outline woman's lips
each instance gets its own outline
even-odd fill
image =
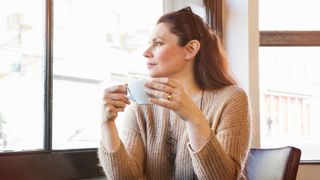
[[[153,63],[147,63],[147,68],[149,69],[151,69],[157,64]]]

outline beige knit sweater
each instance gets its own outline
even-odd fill
[[[185,122],[178,117],[174,112],[156,105],[138,105],[134,103],[127,107],[125,113],[125,117],[118,128],[121,140],[121,145],[114,153],[108,153],[101,145],[98,152],[100,163],[103,168],[108,180],[119,179],[124,179],[133,180],[137,179],[160,180],[169,180],[173,179],[178,180],[200,179],[213,180],[226,180],[243,179],[242,170],[244,166],[249,148],[251,131],[251,119],[248,100],[247,96],[243,90],[237,86],[229,86],[218,90],[204,91],[202,110],[212,129],[211,134],[206,144],[197,151],[193,151],[188,144],[188,135]],[[194,102],[200,107],[200,98]]]

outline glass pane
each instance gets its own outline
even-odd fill
[[[261,143],[262,147],[277,147],[289,145],[295,146],[302,149],[302,160],[320,160],[320,142],[318,138],[320,135],[319,126],[320,128],[320,73],[319,69],[320,65],[320,47],[260,47],[260,84],[261,114],[260,129],[261,127]]]
[[[320,12],[319,14],[320,0],[302,0],[304,1],[298,0],[259,0],[259,20],[260,30],[320,30]]]
[[[145,59],[142,55],[143,51],[148,43],[150,30],[154,25],[156,20],[162,13],[163,8],[161,0],[154,1],[142,0],[137,3],[136,1],[126,0],[113,1],[97,0],[93,1],[87,0],[55,0],[54,25],[54,67],[53,112],[53,149],[97,147],[100,134],[100,123],[101,91],[104,84],[110,85],[114,83],[125,82],[128,75],[140,76],[146,74]],[[145,7],[141,11],[141,4]]]
[[[8,1],[0,0],[0,151],[10,151],[29,150],[42,149],[44,140],[44,71],[43,67],[44,61],[44,29],[45,25],[44,20],[44,0],[31,0],[27,1],[19,0],[12,0]]]

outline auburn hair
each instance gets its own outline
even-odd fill
[[[165,23],[169,28],[171,33],[175,34],[178,38],[178,45],[182,47],[186,45],[189,41],[194,40],[198,40],[200,43],[200,48],[196,56],[193,69],[196,81],[198,86],[203,89],[216,89],[231,85],[238,84],[230,69],[227,58],[219,37],[202,19],[201,17],[195,14],[191,11],[190,7],[181,10],[168,13],[159,18],[157,24],[161,23]]]

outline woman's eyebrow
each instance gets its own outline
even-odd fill
[[[151,40],[149,40],[149,44],[150,44],[157,41],[158,40],[162,40],[164,39],[160,37],[156,37]]]

